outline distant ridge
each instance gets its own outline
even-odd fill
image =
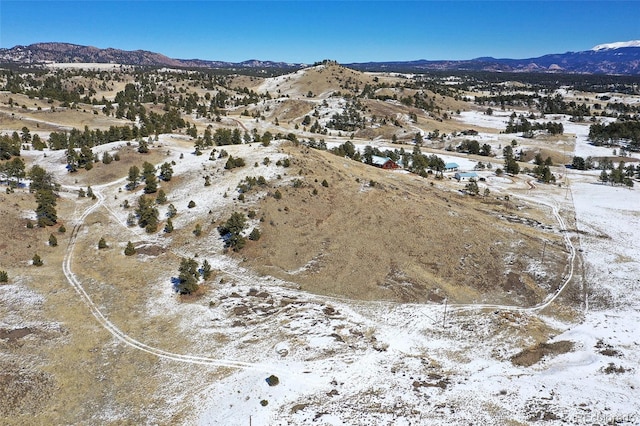
[[[613,75],[640,75],[640,41],[631,41],[605,44],[599,45],[588,51],[574,52],[568,52],[560,54],[550,54],[534,58],[522,59],[498,59],[490,57],[484,57],[467,60],[449,61],[445,60],[437,61],[422,60],[405,62],[378,62],[345,64],[346,66],[365,71],[380,71],[384,70],[406,72],[443,71],[535,72],[556,73],[602,74]]]
[[[587,51],[550,54],[534,58],[522,59],[498,59],[490,57],[483,57],[467,60],[429,60],[351,63],[342,65],[362,71],[385,71],[408,72],[443,71],[531,72],[552,73],[570,73],[624,75],[640,75],[640,40],[600,44]],[[307,66],[306,64],[265,61],[253,59],[237,63],[196,59],[174,59],[161,54],[143,50],[128,51],[111,48],[104,49],[67,43],[50,42],[0,49],[0,63],[9,63],[27,65],[51,63],[108,63],[143,66],[160,66],[186,68],[264,69],[268,68],[289,69],[299,69]]]
[[[158,53],[142,50],[129,51],[111,48],[102,49],[90,46],[86,46],[67,43],[49,42],[45,43],[37,43],[26,46],[19,45],[8,49],[4,48],[0,49],[0,63],[29,64],[62,63],[107,63],[142,66],[160,66],[186,68],[302,68],[305,64],[293,64],[280,62],[249,60],[238,63],[219,61],[213,61],[197,59],[174,59]]]

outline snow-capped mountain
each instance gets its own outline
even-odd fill
[[[576,52],[569,52],[558,54],[550,54],[534,58],[520,59],[500,59],[489,57],[482,57],[469,60],[451,61],[434,61],[422,60],[407,62],[396,62],[349,64],[347,65],[362,70],[372,71],[379,70],[417,72],[430,70],[453,71],[537,72],[559,73],[598,74],[621,75],[640,75],[640,39],[635,41],[619,42],[598,45],[591,50]]]
[[[427,60],[392,62],[375,62],[343,64],[352,68],[365,71],[423,72],[432,70],[447,71],[529,72],[628,75],[640,75],[640,40],[600,44],[587,51],[550,54],[535,58],[521,59],[498,59],[490,57],[483,57],[467,60],[441,60],[437,61]],[[288,69],[299,69],[307,65],[257,60],[250,60],[238,63],[195,59],[173,59],[161,54],[142,50],[128,51],[110,48],[106,49],[63,43],[38,43],[27,46],[16,46],[10,49],[0,48],[0,63],[9,63],[27,65],[47,63],[110,63],[134,65],[181,67],[187,68]]]
[[[596,46],[591,49],[593,51],[607,50],[623,48],[630,47],[640,47],[640,40],[631,40],[633,41],[620,42],[608,43],[604,44],[600,44]]]

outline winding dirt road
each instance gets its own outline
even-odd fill
[[[104,207],[123,227],[128,228],[118,217],[115,212],[104,203],[105,197],[102,191],[109,187],[121,184],[126,179],[122,178],[107,184],[97,186],[92,189],[98,200],[82,212],[77,219],[70,235],[70,239],[63,262],[63,272],[69,283],[74,288],[100,325],[125,345],[160,358],[186,363],[220,367],[228,367],[240,369],[250,369],[266,372],[275,372],[273,366],[264,365],[228,359],[214,358],[169,352],[142,342],[123,332],[104,315],[92,300],[90,295],[86,292],[80,280],[73,272],[73,254],[76,244],[78,235],[87,217],[99,208]],[[569,270],[562,283],[554,293],[549,294],[545,301],[532,307],[492,304],[453,304],[447,306],[448,312],[478,311],[487,310],[500,310],[524,312],[538,312],[549,306],[559,297],[569,284],[573,277],[576,252],[568,233],[564,231],[564,239],[569,252]],[[519,197],[528,201],[544,205],[550,208],[561,230],[567,230],[566,225],[557,205],[526,197]],[[244,282],[248,282],[246,278],[231,271],[222,271]],[[331,297],[322,297],[322,300],[331,300],[341,303],[345,303],[343,299]],[[434,305],[429,308],[435,313],[442,309],[441,305]],[[423,309],[427,306],[410,304],[407,306],[419,306]],[[67,189],[76,190],[80,188],[67,187]]]

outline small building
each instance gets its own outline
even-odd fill
[[[451,172],[458,171],[459,167],[460,166],[456,163],[452,162],[450,163],[446,163],[444,167],[444,172]]]
[[[399,168],[398,164],[394,162],[394,161],[387,157],[375,156],[374,154],[372,157],[372,165],[384,169],[395,169]]]
[[[456,180],[460,181],[460,182],[464,181],[468,181],[472,179],[478,180],[478,175],[474,172],[456,172],[454,176]]]

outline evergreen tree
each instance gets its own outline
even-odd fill
[[[142,139],[138,141],[138,152],[141,153],[148,153],[149,151],[148,145],[147,142]]]
[[[235,211],[226,222],[218,228],[219,233],[225,240],[226,246],[231,248],[235,251],[242,249],[246,243],[246,239],[240,234],[246,226],[246,218],[244,214]]]
[[[8,274],[6,271],[2,270],[0,270],[0,283],[7,283],[8,281]]]
[[[249,236],[249,239],[253,241],[257,241],[260,239],[261,235],[261,234],[258,228],[256,226],[251,232]]]
[[[131,242],[132,241],[129,241],[124,251],[124,253],[126,256],[130,256],[135,254],[136,252],[135,248]]]
[[[155,175],[155,169],[153,165],[148,162],[144,162],[142,174],[145,181],[145,187],[144,192],[148,194],[157,192],[158,186],[157,179]]]
[[[190,258],[188,259],[182,258],[179,268],[179,272],[177,289],[180,294],[190,294],[198,290],[198,286],[197,281],[199,276],[198,269],[198,265],[196,261]]]
[[[169,205],[167,209],[167,217],[171,218],[176,216],[177,214],[177,210],[173,204],[169,204]]]
[[[134,165],[129,168],[128,178],[127,179],[129,183],[126,185],[127,189],[132,190],[136,188],[138,181],[140,177],[140,169],[136,166]]]
[[[478,185],[475,179],[471,178],[468,183],[465,187],[465,190],[471,194],[472,195],[476,195],[480,192],[479,191]]]
[[[159,204],[163,204],[167,202],[167,198],[165,193],[164,190],[160,189],[159,190],[156,197],[156,203]]]
[[[108,247],[108,246],[103,236],[99,241],[98,244],[98,249],[104,249]]]
[[[113,157],[107,152],[106,151],[103,153],[102,160],[103,164],[109,164],[113,161]]]
[[[512,146],[507,145],[503,150],[504,162],[504,168],[505,172],[514,175],[519,173],[520,169],[519,165],[514,157],[513,150]]]
[[[30,192],[36,192],[42,189],[48,190],[55,191],[57,187],[53,175],[38,165],[34,165],[29,171],[28,175],[31,180],[30,187],[29,186]]]
[[[602,170],[601,175],[600,173],[599,179],[602,183],[606,183],[609,181],[609,177],[606,170]]]
[[[4,172],[11,187],[17,187],[20,182],[20,180],[26,176],[25,168],[25,164],[22,159],[18,157],[14,157],[13,159],[4,164]]]
[[[42,266],[43,264],[43,262],[40,256],[37,253],[33,256],[32,260],[32,264],[35,266]]]
[[[165,234],[166,233],[170,233],[172,232],[174,228],[173,227],[172,221],[169,217],[169,219],[167,219],[164,229]]]
[[[54,193],[50,190],[41,189],[36,192],[36,200],[37,204],[36,211],[38,226],[43,227],[54,225],[57,221],[57,213],[55,208],[56,204],[56,198]]]
[[[159,174],[160,179],[166,182],[170,181],[172,177],[173,173],[173,170],[171,164],[167,162],[166,162],[161,165],[160,170],[160,176]]]
[[[45,142],[42,140],[38,134],[34,134],[32,139],[32,143],[33,149],[39,151],[43,151],[46,146]]]
[[[211,268],[211,266],[207,260],[205,259],[202,264],[201,270],[201,274],[203,279],[205,281],[209,279],[212,273]]]
[[[58,244],[56,236],[54,234],[50,234],[50,236],[48,242],[49,246],[54,247],[56,247]]]
[[[154,207],[153,200],[142,195],[138,200],[138,205],[135,211],[138,218],[138,224],[141,228],[145,228],[146,232],[151,233],[155,232],[159,223],[159,213],[158,209]]]

